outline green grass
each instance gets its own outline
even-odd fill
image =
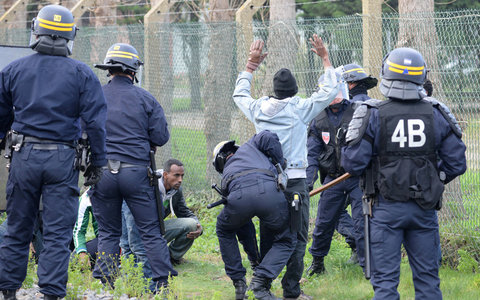
[[[190,250],[185,256],[186,262],[175,267],[179,274],[172,282],[172,290],[178,299],[232,299],[234,288],[230,279],[226,276],[220,254],[218,242],[215,232],[215,218],[221,208],[211,210],[200,213],[200,218],[205,230],[203,235],[196,241]],[[348,246],[337,233],[332,242],[331,250],[325,261],[327,271],[325,274],[302,279],[302,289],[315,299],[371,299],[373,295],[373,290],[369,282],[364,279],[360,266],[345,264],[351,254]],[[480,274],[469,271],[473,263],[467,254],[465,266],[461,271],[453,270],[445,266],[440,270],[441,284],[444,299],[480,299]],[[83,287],[95,290],[100,290],[99,283],[90,277],[90,272],[79,268],[74,264],[71,268],[69,281],[70,295],[81,295]],[[402,260],[400,284],[398,290],[402,299],[414,299],[415,294],[407,257]],[[135,290],[131,290],[133,285],[124,285],[125,278],[118,281],[118,289],[125,291],[139,299],[154,299],[152,295],[145,292],[142,296],[138,286]],[[129,263],[125,268],[131,271],[126,272],[132,282],[137,282],[134,277],[140,273]],[[272,290],[277,296],[282,296],[280,278],[273,281]],[[247,280],[251,280],[252,274],[247,257],[242,251],[243,264],[247,269]],[[309,265],[312,259],[307,250],[305,258],[305,268]],[[120,291],[109,291],[117,300],[120,296]],[[169,298],[173,299],[173,295]]]
[[[186,98],[174,98],[172,102],[172,110],[175,112],[186,111],[192,109],[190,108],[191,104],[191,99],[188,97],[184,97]]]
[[[170,143],[173,157],[179,158],[185,166],[185,175],[184,186],[186,190],[190,189],[206,189],[207,185],[205,176],[206,172],[207,155],[206,150],[206,140],[204,132],[201,130],[196,130],[174,127],[171,131]]]
[[[187,200],[196,211],[204,228],[204,234],[196,240],[189,252],[185,255],[186,262],[175,267],[179,274],[171,283],[173,293],[169,298],[173,300],[173,294],[179,299],[232,299],[234,289],[230,279],[226,276],[219,249],[218,240],[215,233],[215,219],[222,207],[205,210],[205,204],[215,200],[206,194],[190,196]],[[327,274],[311,277],[305,277],[302,281],[302,289],[315,299],[372,299],[373,291],[369,281],[365,280],[359,266],[346,264],[350,254],[350,250],[341,236],[335,233],[329,255],[325,259]],[[441,285],[444,299],[480,299],[480,277],[478,263],[474,258],[473,254],[460,250],[458,266],[458,271],[445,266],[440,269]],[[99,281],[91,277],[91,272],[74,259],[70,265],[67,299],[79,299],[85,289],[89,289],[101,293],[102,287]],[[150,294],[143,292],[143,288],[138,285],[140,273],[131,263],[125,263],[122,277],[117,281],[117,290],[108,292],[118,300],[122,293],[127,293],[140,299],[160,299]],[[398,290],[402,299],[414,299],[414,289],[407,257],[402,260],[400,284]],[[30,287],[37,281],[35,264],[30,261],[24,288]],[[282,295],[280,278],[273,281],[272,290],[278,297]],[[247,257],[242,251],[243,264],[247,269],[247,280],[251,280],[252,274]],[[305,269],[311,263],[312,258],[308,251],[305,257]],[[0,221],[5,216],[0,216]]]

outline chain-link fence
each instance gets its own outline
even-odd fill
[[[110,26],[98,28],[81,28],[75,41],[73,58],[83,61],[93,68],[93,64],[102,62],[106,52],[110,45],[116,42],[126,42],[135,46],[146,63],[141,75],[141,85],[153,94],[162,105],[167,116],[171,135],[170,141],[162,148],[157,158],[160,163],[170,157],[178,158],[185,164],[186,172],[184,183],[186,191],[209,191],[211,183],[218,180],[211,167],[211,152],[215,144],[223,140],[234,139],[239,143],[245,142],[254,132],[253,126],[244,118],[233,103],[232,96],[237,73],[244,68],[248,46],[248,28],[253,31],[253,38],[264,40],[269,54],[264,63],[255,74],[252,93],[256,97],[272,94],[272,76],[279,67],[289,67],[297,77],[300,96],[308,96],[315,90],[318,76],[322,73],[322,62],[309,49],[308,38],[317,32],[327,44],[332,62],[335,66],[350,63],[363,64],[364,51],[377,51],[382,54],[375,62],[364,66],[377,78],[384,54],[398,46],[411,46],[423,53],[429,68],[429,77],[433,82],[435,97],[449,105],[464,129],[464,140],[467,145],[468,172],[448,185],[444,197],[443,209],[439,213],[443,237],[460,244],[467,240],[478,254],[480,249],[479,176],[479,141],[476,134],[479,126],[479,106],[480,90],[476,87],[480,80],[480,11],[468,10],[455,12],[430,13],[402,16],[395,14],[385,14],[376,21],[382,23],[382,29],[370,35],[372,40],[365,44],[361,36],[364,31],[362,15],[339,18],[268,23],[256,22],[246,27],[232,23],[195,23]],[[10,29],[0,31],[0,44],[27,45],[29,38],[29,31]],[[103,84],[108,81],[105,72],[95,70]],[[317,197],[312,202],[312,218],[316,212]],[[377,89],[370,94],[381,98]],[[5,182],[7,176],[3,173],[0,178]]]

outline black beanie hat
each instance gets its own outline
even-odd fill
[[[298,92],[298,88],[295,77],[294,77],[289,69],[282,68],[274,75],[273,82],[273,88],[277,99],[283,99],[294,96]]]

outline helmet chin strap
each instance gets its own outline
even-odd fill
[[[32,49],[40,53],[57,56],[65,56],[72,55],[68,47],[68,41],[63,38],[57,38],[55,39],[50,36],[47,35],[43,36],[38,36],[35,42],[29,45]]]

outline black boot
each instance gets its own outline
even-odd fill
[[[16,290],[4,290],[2,291],[4,298],[4,300],[14,300],[18,299],[16,297]]]
[[[245,277],[241,279],[233,280],[233,284],[235,288],[235,298],[236,300],[240,300],[244,299],[247,288]]]
[[[323,274],[325,271],[324,261],[324,257],[318,256],[313,256],[313,260],[311,265],[310,266],[307,270],[307,275],[310,276],[311,276],[315,274]]]
[[[47,300],[56,300],[60,299],[59,297],[52,295],[50,295],[44,294],[44,298],[42,299]]]
[[[255,299],[264,300],[278,300],[281,298],[274,297],[276,296],[271,293],[270,289],[272,281],[272,279],[267,278],[254,275],[254,276],[248,289],[252,290],[254,295]]]

